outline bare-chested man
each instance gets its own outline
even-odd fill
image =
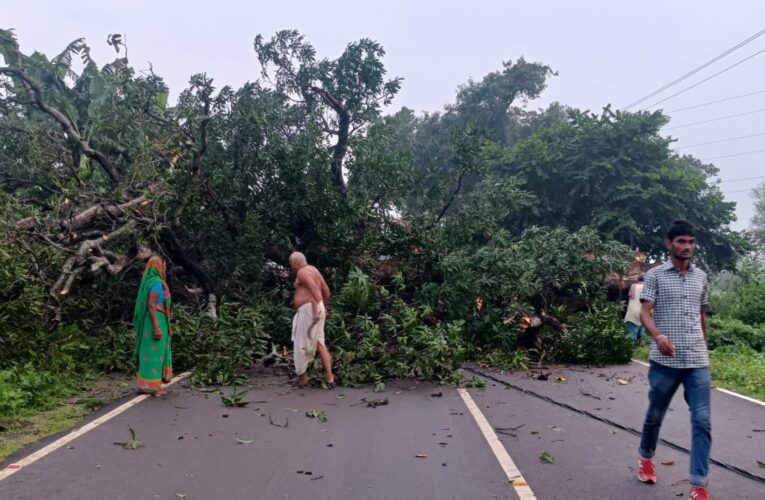
[[[326,318],[326,308],[330,295],[330,290],[318,269],[307,264],[305,256],[299,252],[293,252],[289,258],[290,266],[297,276],[295,283],[295,290],[293,305],[296,310],[293,320],[292,334],[295,368],[298,378],[298,384],[302,386],[308,384],[307,368],[317,349],[321,357],[325,372],[325,379],[330,388],[334,387],[335,380],[332,371],[332,363],[330,355],[325,345],[324,327]]]

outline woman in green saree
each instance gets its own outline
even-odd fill
[[[136,302],[134,316],[135,342],[135,358],[137,366],[138,392],[161,396],[165,394],[162,383],[168,383],[172,378],[171,330],[170,325],[171,297],[166,281],[166,268],[164,260],[158,256],[151,256],[145,267]]]

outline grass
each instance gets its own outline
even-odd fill
[[[760,353],[746,346],[723,346],[710,351],[710,368],[713,385],[743,394],[760,400],[765,401],[765,353]],[[647,345],[636,349],[633,358],[648,361],[650,353]]]
[[[60,388],[50,392],[50,397],[39,401],[32,407],[19,405],[7,408],[0,416],[0,425],[5,429],[0,432],[0,461],[7,459],[10,455],[26,446],[46,437],[71,429],[85,416],[111,401],[132,392],[131,377],[120,375],[109,375],[111,376],[89,379],[86,386],[65,391]],[[12,395],[17,396],[18,401],[24,401],[15,391]]]
[[[710,364],[713,384],[743,394],[765,401],[765,353],[760,353],[746,347],[732,347],[724,346],[710,352]]]

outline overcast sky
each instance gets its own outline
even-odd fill
[[[111,32],[126,36],[131,63],[141,70],[151,64],[177,94],[193,73],[206,72],[220,85],[238,85],[258,77],[259,68],[251,45],[256,34],[268,36],[281,29],[298,29],[314,44],[320,57],[337,57],[348,42],[366,37],[379,41],[386,49],[385,63],[390,76],[404,77],[404,85],[392,107],[406,106],[419,111],[436,111],[453,100],[458,85],[501,68],[501,62],[523,56],[529,61],[545,62],[558,72],[541,98],[527,105],[534,108],[557,100],[565,104],[595,111],[610,103],[618,109],[651,92],[765,28],[765,3],[761,0],[718,1],[712,0],[650,0],[460,1],[444,0],[330,1],[291,0],[271,1],[127,0],[122,2],[82,0],[58,1],[28,0],[0,0],[0,27],[15,29],[23,51],[56,54],[74,38],[85,37],[93,49],[92,56],[102,64],[114,58],[113,49],[104,42]],[[737,154],[716,160],[727,199],[738,202],[736,230],[747,227],[753,211],[748,189],[765,180],[765,152],[740,154],[765,149],[765,135],[701,146],[692,145],[765,132],[765,92],[690,110],[679,109],[765,90],[765,52],[661,105],[673,117],[665,132],[678,140],[675,146],[702,159]],[[765,48],[764,35],[644,105],[648,105],[697,82]],[[748,115],[696,125],[685,125],[741,113]]]

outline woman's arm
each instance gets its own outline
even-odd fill
[[[155,292],[150,292],[147,307],[148,314],[154,328],[154,340],[160,340],[163,334],[162,334],[157,317],[157,302],[159,298],[159,293]]]

